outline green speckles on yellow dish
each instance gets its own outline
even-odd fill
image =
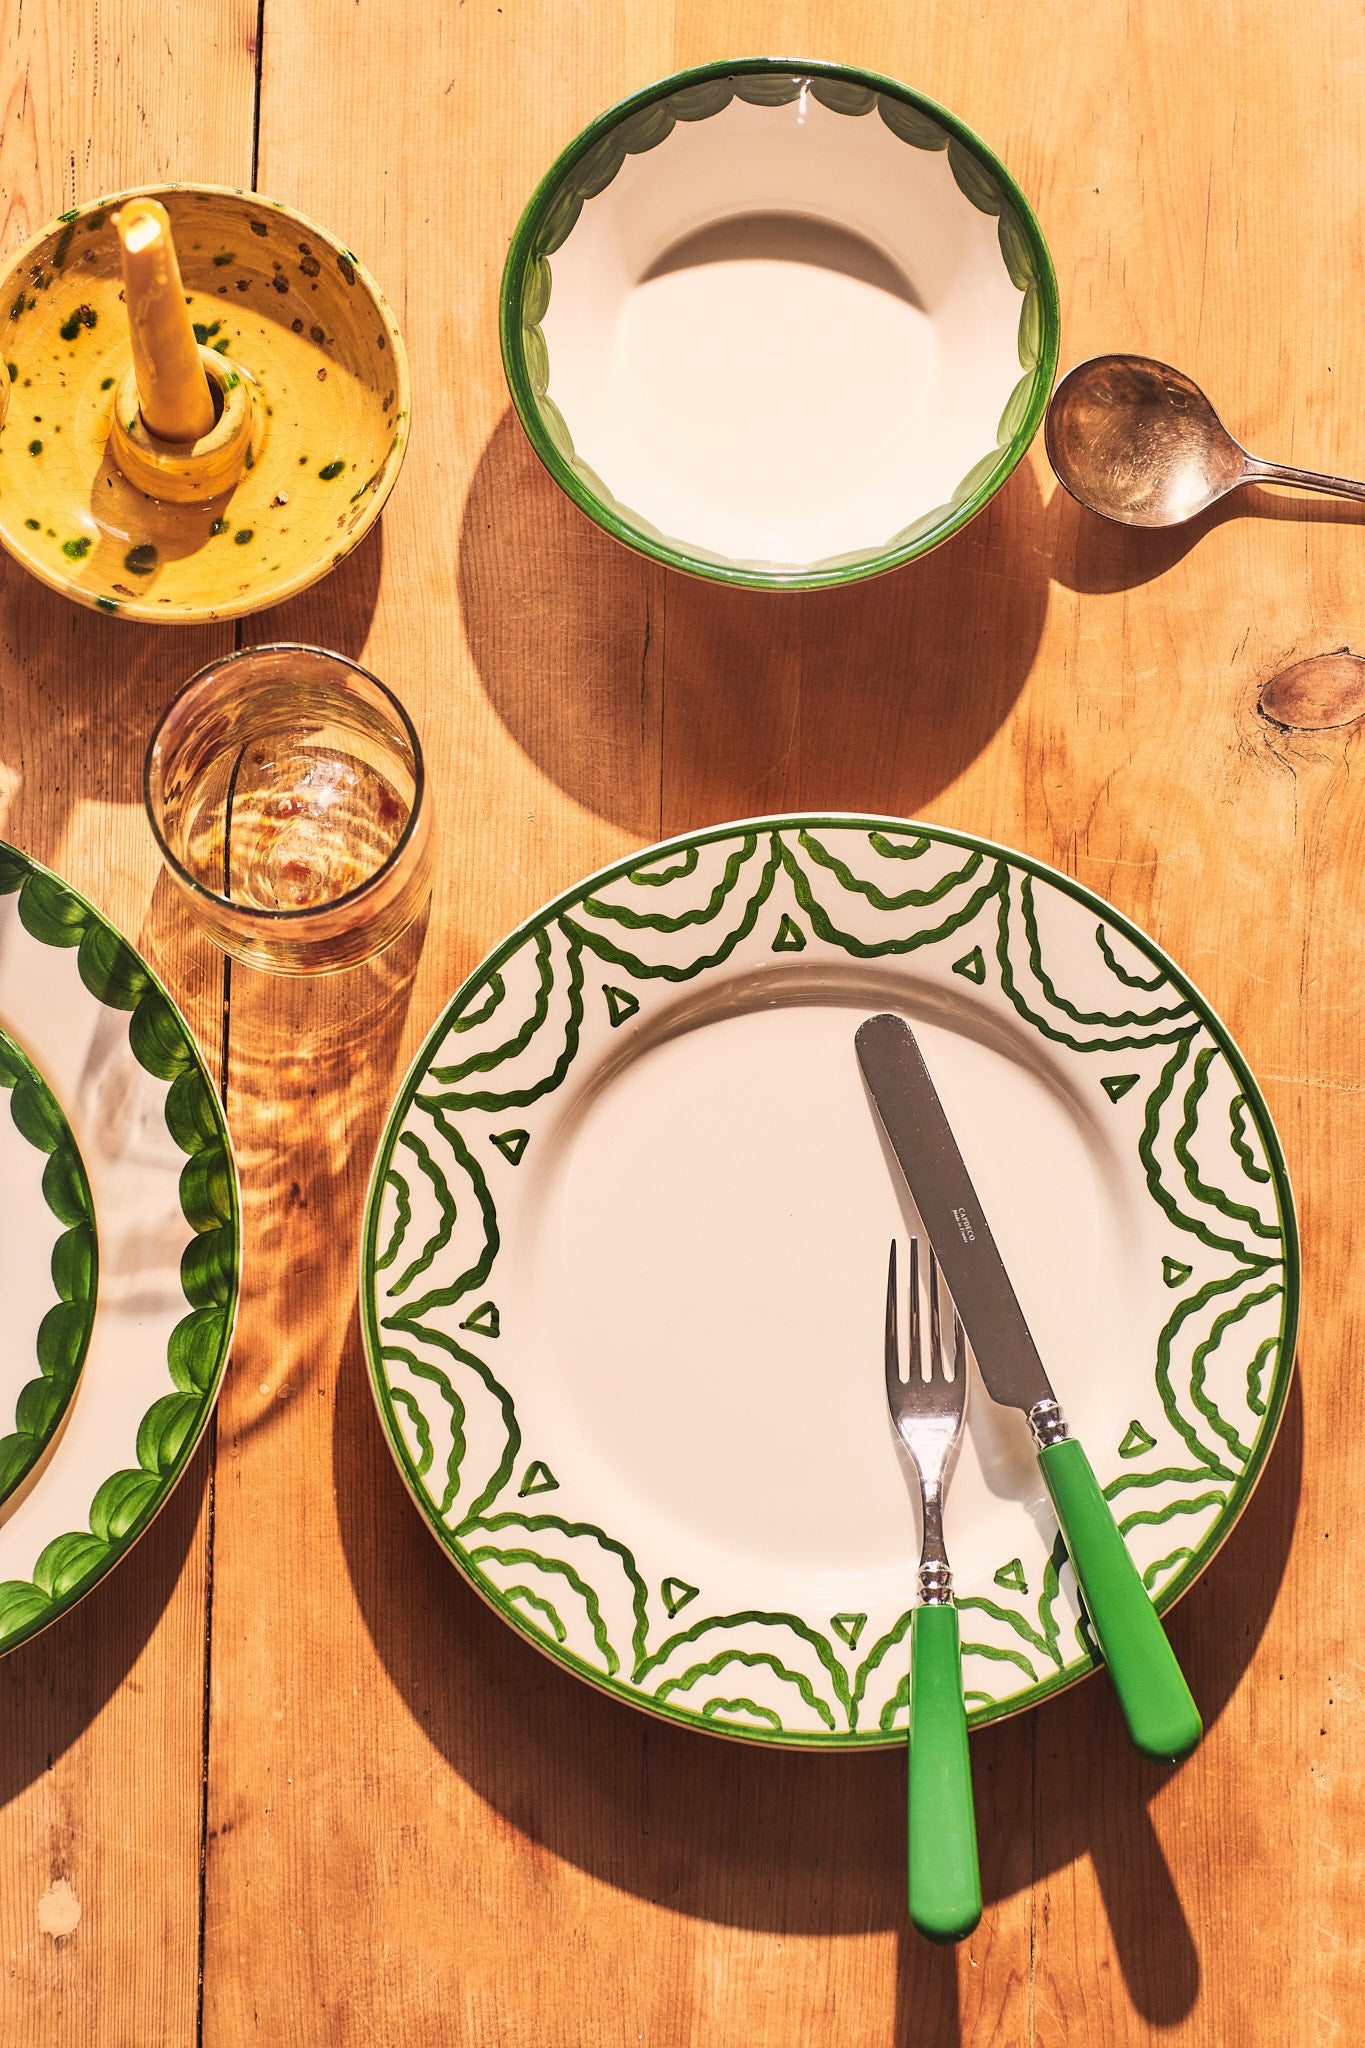
[[[336,459],[323,466],[317,474],[325,481],[333,480],[343,472],[345,465],[344,460]]]
[[[8,426],[0,425],[0,456],[21,463],[25,487],[0,498],[0,542],[40,579],[86,606],[161,623],[238,616],[295,595],[346,556],[373,523],[404,456],[409,395],[404,350],[384,300],[347,249],[324,230],[261,197],[202,188],[159,188],[175,225],[191,322],[237,382],[251,381],[256,421],[250,464],[231,493],[197,505],[173,506],[145,497],[127,481],[105,448],[113,402],[130,360],[118,243],[107,221],[120,196],[54,225],[0,269],[0,324],[9,342],[0,359],[13,385]],[[335,479],[353,474],[376,481],[357,502]],[[75,230],[65,274],[56,266],[64,235]]]
[[[90,305],[82,303],[72,312],[67,320],[63,322],[59,330],[62,340],[75,341],[83,330],[93,330],[97,323],[98,315]]]

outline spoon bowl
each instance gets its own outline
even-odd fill
[[[1204,393],[1183,373],[1145,357],[1121,355],[1095,358],[1072,370],[1053,394],[1044,434],[1050,461],[1064,487],[1086,507],[1112,520],[1142,528],[1181,524],[1245,481],[1246,454],[1227,432]]]
[[[1080,504],[1109,520],[1137,527],[1158,528],[1183,524],[1246,482],[1276,483],[1354,499],[1365,499],[1365,484],[1265,461],[1246,452],[1226,429],[1203,391],[1183,372],[1147,357],[1123,354],[1093,358],[1067,373],[1051,399],[1044,429],[1047,453],[1060,482]]]

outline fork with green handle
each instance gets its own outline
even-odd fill
[[[982,1908],[957,1613],[943,1535],[942,1504],[963,1431],[968,1359],[961,1323],[954,1314],[952,1377],[947,1375],[941,1329],[938,1268],[932,1249],[928,1257],[929,1337],[927,1359],[922,1337],[918,1240],[910,1238],[908,1369],[903,1373],[898,1330],[896,1244],[891,1244],[886,1312],[885,1369],[888,1406],[897,1434],[912,1462],[919,1482],[922,1510],[922,1547],[918,1578],[920,1598],[912,1617],[908,1791],[908,1872],[910,1917],[922,1935],[939,1942],[960,1941],[977,1926]]]

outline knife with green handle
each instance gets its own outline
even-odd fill
[[[1193,1752],[1203,1732],[1200,1717],[1166,1635],[1079,1441],[1071,1437],[911,1028],[902,1017],[884,1013],[867,1019],[855,1033],[858,1056],[870,1093],[961,1318],[987,1390],[997,1403],[1018,1407],[1028,1420],[1042,1472],[1096,1638],[1136,1748],[1153,1759],[1173,1762]]]

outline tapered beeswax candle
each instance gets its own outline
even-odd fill
[[[216,421],[213,401],[193,331],[166,209],[151,198],[136,198],[126,202],[113,219],[121,241],[125,294],[142,419],[149,432],[170,442],[193,442],[208,434]]]

